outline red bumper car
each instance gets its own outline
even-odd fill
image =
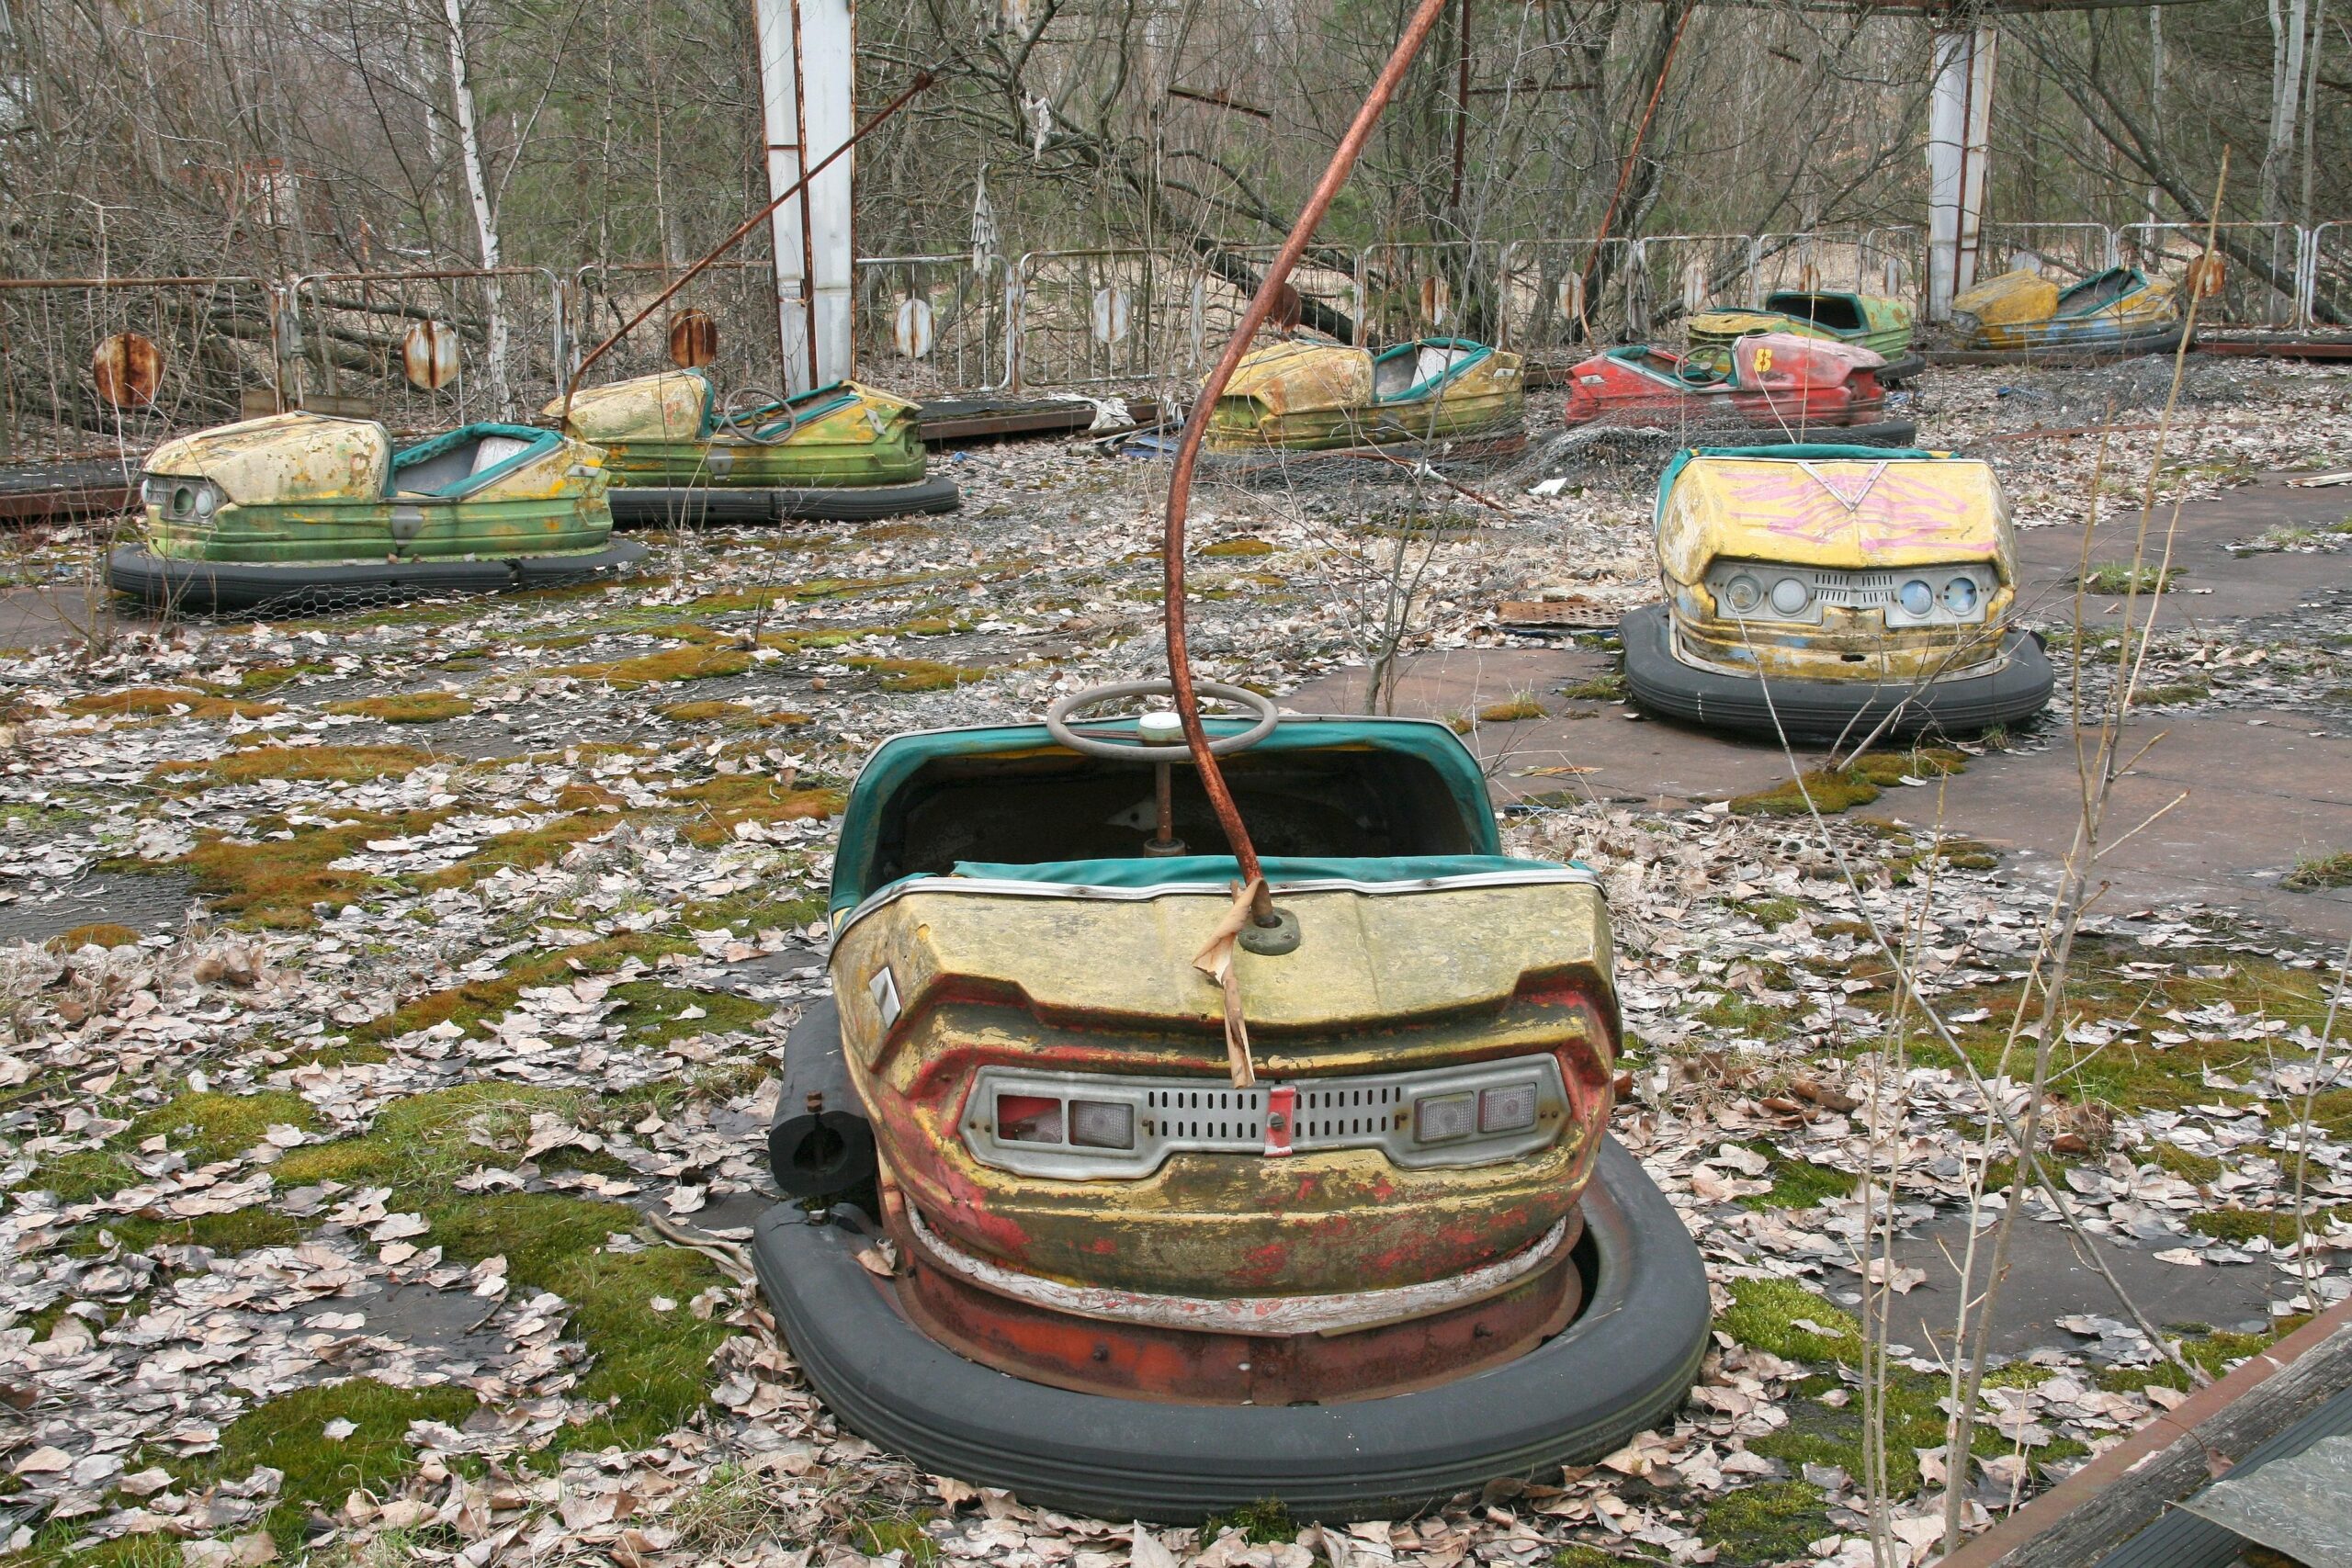
[[[1707,436],[1736,434],[1746,446],[1812,441],[1831,431],[1839,442],[1908,447],[1917,436],[1915,422],[1887,418],[1886,395],[1876,376],[1882,356],[1858,346],[1784,333],[1761,333],[1737,340],[1726,348],[1701,347],[1683,355],[1643,344],[1611,349],[1573,367],[1564,415],[1569,429],[1603,424],[1657,426]]]

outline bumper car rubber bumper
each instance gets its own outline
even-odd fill
[[[855,1260],[859,1235],[778,1204],[756,1222],[753,1253],[760,1281],[792,1351],[816,1390],[844,1425],[934,1472],[1012,1489],[1030,1504],[1116,1518],[1182,1523],[1276,1495],[1301,1518],[1400,1517],[1495,1478],[1596,1459],[1667,1416],[1683,1402],[1709,1343],[1710,1303],[1702,1262],[1676,1211],[1627,1151],[1605,1141],[1584,1197],[1586,1306],[1566,1329],[1516,1360],[1431,1389],[1347,1403],[1278,1407],[1164,1403],[1077,1393],[1017,1379],[964,1359],[910,1325],[887,1286]]]
[[[142,545],[120,547],[108,554],[106,575],[111,590],[153,607],[201,614],[347,608],[435,595],[463,595],[569,586],[622,574],[645,555],[645,547],[633,541],[616,541],[592,553],[485,559],[434,558],[397,561],[263,563],[157,557]]]
[[[1684,444],[1696,446],[1714,444],[1756,446],[1818,443],[1872,446],[1890,448],[1905,448],[1916,445],[1917,429],[1916,422],[1908,420],[1885,420],[1853,425],[1813,425],[1799,429],[1743,423],[1695,429],[1686,434]]]
[[[2005,660],[1992,672],[1917,683],[1774,679],[1767,701],[1764,680],[1693,667],[1674,656],[1668,608],[1655,604],[1634,611],[1619,623],[1628,686],[1639,705],[1660,716],[1713,728],[1771,737],[1780,729],[1793,743],[1829,743],[1862,738],[1894,713],[1884,737],[1906,739],[1930,731],[1961,736],[2027,718],[2044,707],[2052,688],[2052,671],[2037,636],[2014,629],[2004,639]]]
[[[952,512],[961,506],[959,487],[946,478],[928,478],[916,483],[887,486],[805,489],[736,487],[615,487],[606,491],[616,527],[660,527],[700,524],[763,524],[796,520],[828,521],[872,521],[910,514]]]

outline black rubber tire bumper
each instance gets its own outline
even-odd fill
[[[110,551],[106,567],[109,588],[151,607],[199,615],[344,609],[430,596],[479,594],[569,586],[622,575],[646,554],[642,544],[620,539],[594,553],[503,558],[349,562],[247,563],[157,557],[141,544]]]
[[[1777,679],[1770,682],[1769,703],[1764,680],[1693,667],[1674,656],[1668,608],[1661,603],[1634,610],[1620,621],[1627,684],[1637,704],[1654,714],[1699,726],[1770,738],[1782,731],[1792,742],[1814,744],[1861,739],[1894,714],[1883,737],[1907,739],[1930,732],[1961,737],[2024,719],[2043,709],[2052,689],[2052,671],[2038,637],[2014,629],[2004,637],[2004,661],[1991,672],[1914,684]]]
[[[1813,425],[1795,432],[1778,426],[1738,425],[1696,431],[1686,444],[1751,446],[1810,444],[1862,445],[1901,449],[1917,444],[1917,423],[1909,420],[1886,420],[1848,426]]]
[[[936,477],[906,485],[808,489],[701,487],[614,487],[606,493],[616,527],[662,527],[700,525],[765,524],[792,520],[830,521],[873,521],[910,514],[953,512],[961,505],[960,489],[949,479]]]
[[[1195,1524],[1205,1515],[1279,1495],[1299,1519],[1398,1518],[1496,1479],[1600,1458],[1669,1416],[1685,1399],[1709,1343],[1709,1291],[1702,1258],[1677,1212],[1623,1146],[1606,1140],[1583,1201],[1588,1297],[1582,1313],[1561,1333],[1519,1359],[1430,1390],[1340,1404],[1280,1407],[1159,1403],[1077,1393],[1026,1382],[968,1361],[917,1331],[854,1254],[866,1243],[847,1228],[813,1223],[799,1208],[778,1204],[757,1221],[752,1251],[760,1280],[795,1359],[842,1424],[937,1473],[1012,1489],[1029,1504],[1122,1520]]]
[[[1914,349],[1903,356],[1875,368],[1875,377],[1882,385],[1891,387],[1897,386],[1919,375],[1928,368],[1928,363],[1923,354]]]

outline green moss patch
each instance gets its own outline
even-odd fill
[[[1796,1282],[1779,1280],[1732,1280],[1733,1304],[1717,1325],[1744,1345],[1820,1368],[1836,1361],[1855,1368],[1866,1353],[1859,1324],[1853,1316]],[[1888,1483],[1896,1497],[1909,1496],[1922,1485],[1915,1450],[1938,1448],[1947,1440],[1946,1417],[1939,1402],[1950,1393],[1947,1381],[1892,1366],[1884,1387]],[[1796,1469],[1806,1463],[1840,1466],[1855,1476],[1862,1474],[1865,1437],[1859,1398],[1838,1408],[1805,1397],[1790,1403],[1790,1425],[1750,1443],[1752,1450]],[[1773,1561],[1789,1552],[1762,1551],[1771,1518],[1802,1517],[1795,1495],[1767,1486],[1734,1492],[1733,1499],[1760,1495],[1761,1516],[1752,1518],[1742,1509],[1718,1519],[1721,1504],[1710,1505],[1705,1519],[1710,1536],[1737,1549],[1740,1562]],[[1971,1451],[1990,1458],[2010,1450],[2012,1442],[1990,1423],[1978,1424]],[[2058,1439],[2031,1450],[2037,1460],[2072,1459],[2087,1451],[2073,1440]],[[1817,1376],[1801,1386],[1801,1393],[1817,1395],[1837,1384],[1831,1377]],[[1804,1541],[1830,1532],[1817,1525],[1800,1540],[1792,1552],[1802,1556]]]
[[[932,1509],[919,1509],[910,1512],[879,1508],[854,1519],[850,1532],[850,1543],[857,1551],[870,1558],[882,1558],[895,1552],[908,1568],[930,1568],[941,1559],[940,1544],[923,1528],[937,1516]]]
[[[2259,1236],[2277,1247],[2295,1242],[2298,1232],[2297,1217],[2291,1210],[2251,1210],[2241,1208],[2222,1208],[2196,1212],[2188,1218],[2189,1229],[2228,1243],[2239,1243]],[[2314,1208],[2306,1211],[2301,1229],[2306,1235],[2325,1231],[2334,1220],[2352,1216],[2352,1208]]]
[[[722,774],[707,781],[671,791],[671,797],[696,808],[681,831],[689,841],[710,847],[731,840],[736,824],[747,821],[770,822],[821,818],[839,814],[846,801],[841,791],[819,788],[800,789],[782,784],[773,776],[762,774]]]
[[[535,1113],[550,1114],[573,1124],[594,1125],[629,1103],[583,1091],[481,1081],[403,1098],[385,1104],[368,1133],[330,1142],[301,1145],[284,1154],[274,1171],[282,1190],[332,1180],[354,1186],[382,1185],[395,1188],[408,1204],[453,1196],[455,1181],[491,1157],[519,1158]],[[560,1165],[567,1150],[548,1155],[549,1163]]]
[[[1478,717],[1481,722],[1495,724],[1537,719],[1546,716],[1546,709],[1532,696],[1521,694],[1504,702],[1488,705],[1479,711]]]
[[[993,671],[987,667],[961,666],[926,660],[862,657],[848,660],[852,667],[882,674],[882,689],[898,692],[921,692],[943,690],[985,679]]]
[[[382,1041],[449,1021],[469,1031],[499,1019],[514,1008],[523,987],[567,983],[577,975],[608,974],[634,956],[650,964],[664,953],[692,952],[693,943],[680,935],[636,932],[515,959],[503,976],[467,982],[423,996],[356,1029],[354,1037],[362,1042]]]
[[[556,1292],[574,1306],[573,1326],[595,1360],[573,1392],[576,1397],[612,1403],[606,1415],[584,1426],[562,1429],[548,1452],[648,1447],[694,1416],[706,1403],[708,1360],[729,1331],[722,1323],[696,1318],[684,1304],[700,1292],[728,1283],[710,1260],[695,1251],[658,1246],[632,1254],[602,1251],[608,1235],[634,1231],[638,1216],[624,1205],[526,1192],[457,1199],[428,1209],[429,1240],[453,1258],[470,1260],[502,1253],[508,1260],[508,1278],[518,1287]],[[657,1297],[675,1303],[666,1312],[652,1305]]]
[[[428,692],[333,702],[325,709],[330,714],[370,717],[392,724],[414,724],[441,722],[471,714],[475,705],[468,698],[452,693]]]
[[[753,1029],[769,1015],[770,1008],[732,993],[704,991],[669,986],[655,981],[639,981],[616,987],[609,995],[623,1004],[612,1017],[624,1029],[632,1045],[657,1046],[691,1035],[739,1032]]]
[[[1238,1530],[1251,1544],[1274,1545],[1291,1542],[1295,1539],[1297,1528],[1284,1502],[1279,1497],[1268,1496],[1223,1515],[1210,1517],[1202,1526],[1201,1540],[1208,1544],[1228,1530]]]
[[[429,829],[447,813],[433,811],[393,815],[363,812],[328,828],[294,828],[292,838],[258,842],[205,831],[193,850],[175,863],[195,874],[198,890],[210,897],[217,912],[235,917],[239,924],[268,929],[301,929],[316,923],[316,905],[338,909],[391,884],[366,871],[335,868],[334,863],[362,852],[369,840],[408,836]],[[256,837],[285,829],[283,819],[263,818],[248,827]]]
[[[1808,815],[1807,797],[1822,815],[1832,815],[1876,801],[1885,788],[1895,787],[1904,776],[1928,778],[1963,772],[1966,761],[1964,753],[1944,748],[1921,748],[1907,751],[1866,754],[1843,770],[1815,769],[1804,773],[1802,786],[1793,779],[1762,791],[1732,797],[1731,809],[1740,815],[1803,817]]]
[[[438,888],[469,886],[504,868],[526,869],[556,862],[578,845],[610,832],[618,825],[615,817],[599,809],[560,818],[540,827],[493,836],[461,863],[418,878],[418,886]]]
[[[684,647],[624,660],[555,667],[548,673],[599,682],[620,690],[635,689],[658,683],[739,675],[750,670],[752,660],[748,650],[691,642]]]
[[[1826,1297],[1791,1280],[1758,1278],[1735,1280],[1730,1284],[1735,1303],[1724,1313],[1717,1325],[1741,1343],[1788,1359],[1816,1364],[1838,1360],[1853,1362],[1862,1358],[1864,1348],[1858,1321]],[[1799,1319],[1815,1326],[1800,1326]]]
[[[1829,1524],[1823,1492],[1807,1483],[1792,1481],[1737,1488],[1705,1505],[1697,1520],[1699,1533],[1724,1555],[1719,1560],[1737,1563],[1762,1563],[1809,1560],[1808,1542],[1838,1532]]]
[[[119,924],[107,922],[97,922],[74,927],[48,940],[43,945],[51,953],[69,953],[87,945],[109,949],[136,945],[141,939],[137,931]]]
[[[2278,1319],[2268,1332],[2247,1334],[2221,1330],[2186,1333],[2177,1343],[2182,1359],[2215,1379],[2243,1360],[2264,1350],[2310,1321],[2309,1315],[2298,1314]],[[2188,1379],[2168,1362],[2159,1361],[2149,1366],[2104,1368],[2098,1375],[2098,1385],[2111,1392],[2133,1392],[2154,1384],[2186,1392]]]
[[[1220,558],[1259,557],[1274,554],[1276,547],[1271,542],[1261,538],[1242,536],[1225,540],[1206,547],[1198,551],[1199,556]]]
[[[2192,1012],[2225,1000],[2241,1012],[2262,1014],[2317,1032],[2325,1019],[2329,976],[2323,969],[2298,969],[2268,958],[2218,950],[2166,949],[2162,965],[2149,964],[2147,949],[2111,937],[2078,937],[2060,1014],[2062,1026],[2077,1019],[2160,1019],[2168,1011]],[[2054,1091],[2066,1100],[2155,1111],[2182,1110],[2203,1101],[2243,1102],[2245,1096],[2205,1086],[2207,1072],[2242,1074],[2247,1047],[2242,1041],[2190,1039],[2159,1051],[2128,1035],[2102,1046],[2059,1039],[2052,1043]],[[2022,981],[1961,988],[1938,1001],[1947,1018],[1982,1009],[1990,1015],[1978,1022],[1954,1026],[1953,1032],[1981,1073],[2000,1072],[2003,1045],[2025,987]],[[2336,1089],[2313,1107],[2324,1127],[2334,1113],[2352,1134],[2352,1093]],[[1940,1043],[1918,1032],[1912,1041],[1913,1057],[1921,1066],[1957,1066]],[[2022,1073],[2030,1066],[2032,1042],[2021,1039],[2007,1070]],[[1853,1004],[1884,1010],[1894,999],[1890,990],[1849,998]],[[2028,1018],[2038,1017],[2043,1000],[2038,989],[2026,1001]]]
[[[253,784],[273,779],[311,783],[357,783],[406,774],[434,760],[428,751],[402,745],[294,747],[267,745],[242,749],[206,761],[169,761],[157,765],[149,777],[156,784],[192,792],[226,785]]]
[[[243,1096],[215,1092],[188,1092],[141,1113],[104,1147],[54,1156],[36,1168],[30,1185],[51,1189],[65,1203],[80,1202],[109,1195],[140,1179],[122,1154],[160,1134],[194,1168],[238,1157],[263,1143],[269,1126],[287,1123],[314,1133],[320,1125],[314,1110],[299,1096],[279,1090]]]
[[[311,1224],[262,1205],[229,1213],[206,1214],[184,1220],[151,1218],[143,1215],[119,1216],[84,1228],[72,1248],[79,1256],[91,1256],[101,1250],[101,1233],[110,1234],[127,1252],[144,1253],[158,1246],[199,1246],[222,1256],[237,1256],[267,1247],[294,1245],[308,1234]]]
[[[2181,1149],[2169,1143],[2158,1142],[2153,1151],[2154,1161],[2168,1173],[2201,1186],[2218,1179],[2225,1168],[2218,1157],[2199,1156]]]
[[[308,1513],[313,1507],[333,1515],[355,1488],[382,1494],[405,1474],[416,1455],[406,1436],[412,1422],[429,1421],[458,1426],[471,1415],[479,1403],[471,1390],[450,1387],[400,1389],[368,1378],[304,1388],[254,1407],[222,1429],[219,1450],[175,1471],[191,1488],[217,1481],[240,1480],[265,1465],[285,1472],[279,1497],[267,1517],[267,1528],[283,1551],[305,1540]],[[339,1419],[352,1423],[356,1429],[338,1441],[324,1435],[328,1423]]]
[[[66,712],[78,716],[161,716],[177,714],[202,720],[257,719],[283,711],[277,703],[238,701],[193,690],[175,688],[141,688],[85,695],[67,705]]]
[[[797,728],[813,722],[811,715],[788,711],[763,712],[741,702],[715,700],[680,703],[666,705],[658,710],[663,718],[680,724],[722,723],[730,728]]]

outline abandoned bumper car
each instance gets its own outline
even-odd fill
[[[1825,340],[1870,350],[1882,357],[1877,379],[1893,387],[1922,372],[1926,359],[1913,349],[1913,311],[1908,300],[1836,290],[1777,290],[1767,294],[1760,309],[1721,309],[1700,312],[1690,319],[1688,336],[1692,349],[1724,349],[1741,338],[1762,333],[1785,333]]]
[[[605,448],[615,520],[623,526],[698,522],[763,523],[795,519],[861,520],[954,510],[959,503],[958,489],[947,479],[928,479],[917,405],[851,381],[838,382],[782,399],[747,389],[722,400],[709,378],[696,369],[666,371],[574,392],[546,404],[541,416],[571,435]]]
[[[833,873],[832,1001],[810,1009],[792,1032],[769,1159],[787,1201],[758,1222],[756,1267],[797,1361],[842,1423],[936,1472],[1014,1489],[1032,1504],[1171,1522],[1276,1495],[1307,1518],[1395,1517],[1497,1478],[1598,1456],[1667,1415],[1685,1396],[1707,1343],[1708,1286],[1689,1233],[1633,1157],[1605,1135],[1619,1036],[1607,908],[1588,870],[1503,856],[1478,765],[1445,727],[1416,720],[1297,718],[1236,687],[1202,688],[1255,711],[1207,727],[1261,847],[1275,911],[1254,919],[1233,858],[1188,849],[1222,840],[1171,714],[1080,723],[1078,712],[1168,689],[1156,682],[1090,690],[1059,702],[1046,723],[899,735],[877,748],[853,788]],[[1212,979],[1201,960],[1221,940],[1231,966]]]
[[[1442,459],[1472,460],[1510,455],[1525,448],[1523,367],[1521,356],[1463,338],[1420,338],[1375,352],[1319,338],[1300,335],[1255,348],[1243,358],[1213,408],[1203,458],[1204,471],[1235,474],[1282,468],[1297,460],[1366,459],[1384,465]]]
[[[1953,326],[1969,349],[2013,355],[2021,360],[2131,355],[2169,352],[2177,346],[2182,330],[2175,285],[2166,280],[2153,280],[2138,269],[2119,267],[2102,271],[2066,288],[2033,270],[2014,270],[1973,286],[1953,298]]]
[[[601,451],[550,431],[496,423],[473,423],[401,450],[375,422],[294,412],[223,426],[166,442],[149,457],[140,490],[146,523],[142,542],[113,550],[107,562],[109,585],[120,593],[195,613],[232,612],[263,606],[322,607],[424,595],[562,586],[616,574],[643,555],[642,546],[612,540]]]
[[[1752,445],[1806,441],[1829,429],[1839,441],[1905,447],[1917,437],[1913,421],[1886,418],[1885,396],[1876,375],[1883,362],[1875,352],[1823,339],[1768,332],[1736,339],[1727,347],[1695,347],[1683,355],[1643,344],[1616,348],[1585,360],[1571,370],[1563,422],[1571,429],[1598,424],[1653,425],[1685,433],[1708,433]]]
[[[1666,602],[1633,612],[1620,623],[1628,687],[1644,708],[1695,724],[1809,743],[1966,734],[2028,717],[2045,705],[2053,677],[2038,637],[2007,624],[2017,594],[2015,547],[2006,499],[1988,464],[1928,452],[1821,446],[1693,450],[1675,459],[1659,479],[1656,541]]]

